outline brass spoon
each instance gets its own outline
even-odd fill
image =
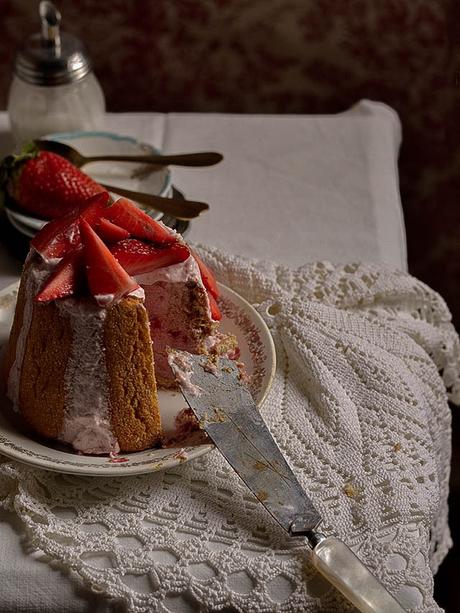
[[[100,185],[109,191],[113,192],[171,216],[181,220],[190,220],[199,216],[204,211],[209,210],[209,205],[203,202],[171,198],[167,198],[149,194],[138,192],[101,183]]]
[[[189,166],[193,167],[208,166],[214,165],[220,162],[223,158],[222,154],[215,152],[204,152],[185,154],[162,155],[158,154],[140,155],[114,155],[84,156],[75,149],[67,144],[61,142],[50,140],[39,140],[33,141],[40,150],[53,152],[65,158],[77,167],[81,167],[91,162],[102,161],[114,161],[137,162],[145,164],[168,165]]]

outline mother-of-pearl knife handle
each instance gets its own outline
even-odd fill
[[[311,560],[316,569],[362,613],[401,613],[405,611],[398,602],[385,588],[359,559],[349,547],[339,539],[335,537],[325,537],[317,533],[312,533],[309,542],[312,547]]]

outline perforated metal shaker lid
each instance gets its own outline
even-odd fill
[[[72,35],[60,31],[61,14],[51,2],[43,1],[39,3],[39,11],[41,22],[41,32],[30,36],[18,53],[15,63],[15,72],[18,77],[27,83],[44,86],[52,86],[75,82],[81,79],[91,71],[91,64],[85,48],[79,39]]]

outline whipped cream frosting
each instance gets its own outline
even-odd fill
[[[96,294],[94,297],[98,305],[105,308],[110,305],[114,302],[115,294]],[[142,300],[145,298],[145,294],[144,290],[140,287],[130,292],[128,296],[132,297],[136,297]]]
[[[66,407],[62,431],[59,436],[60,440],[69,443],[76,449],[84,453],[99,454],[119,451],[118,443],[112,432],[110,420],[110,406],[108,394],[108,377],[103,340],[104,327],[107,311],[91,302],[69,298],[56,302],[57,308],[69,319],[72,330],[72,345],[64,380],[66,395]]]
[[[70,444],[79,452],[91,454],[118,453],[120,449],[117,441],[112,432],[110,417],[110,405],[108,393],[108,377],[103,339],[104,325],[107,314],[105,306],[112,303],[114,296],[110,294],[95,296],[97,305],[88,300],[70,298],[56,301],[57,308],[69,319],[72,329],[72,348],[65,374],[66,408],[62,430],[59,439]],[[145,295],[143,289],[139,287],[128,295],[142,299]]]
[[[202,391],[200,387],[190,381],[193,371],[192,363],[189,357],[182,352],[178,353],[171,348],[168,352],[168,361],[171,367],[174,365],[174,373],[175,379],[182,389],[195,396],[200,396]]]

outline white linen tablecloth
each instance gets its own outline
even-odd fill
[[[405,234],[398,187],[397,158],[400,141],[399,119],[391,109],[378,103],[362,102],[349,112],[334,116],[253,116],[206,114],[160,114],[152,113],[107,115],[106,130],[136,137],[168,152],[212,149],[224,153],[226,159],[219,166],[207,169],[173,168],[173,182],[191,198],[210,202],[211,210],[192,224],[188,240],[218,247],[228,252],[294,266],[310,261],[325,259],[335,262],[359,260],[406,269]],[[43,562],[39,554],[30,555],[21,542],[22,526],[8,513],[0,517],[0,540],[3,546],[0,558],[0,612],[74,612],[111,610],[114,606],[84,590],[79,583]],[[0,288],[16,280],[21,266],[2,250],[0,254]],[[5,154],[12,150],[6,114],[0,112],[0,153]]]
[[[136,137],[167,152],[214,150],[224,153],[225,160],[215,168],[173,168],[173,181],[189,198],[209,202],[212,209],[192,223],[188,240],[212,245],[230,252],[293,266],[309,261],[325,259],[341,262],[355,260],[384,264],[405,270],[407,266],[405,232],[399,192],[397,160],[401,137],[399,119],[393,110],[383,104],[363,101],[344,114],[321,116],[294,116],[199,114],[163,114],[151,113],[107,115],[105,130]],[[0,251],[0,289],[15,280],[20,268]],[[5,112],[0,114],[0,155],[9,153],[13,145]]]

